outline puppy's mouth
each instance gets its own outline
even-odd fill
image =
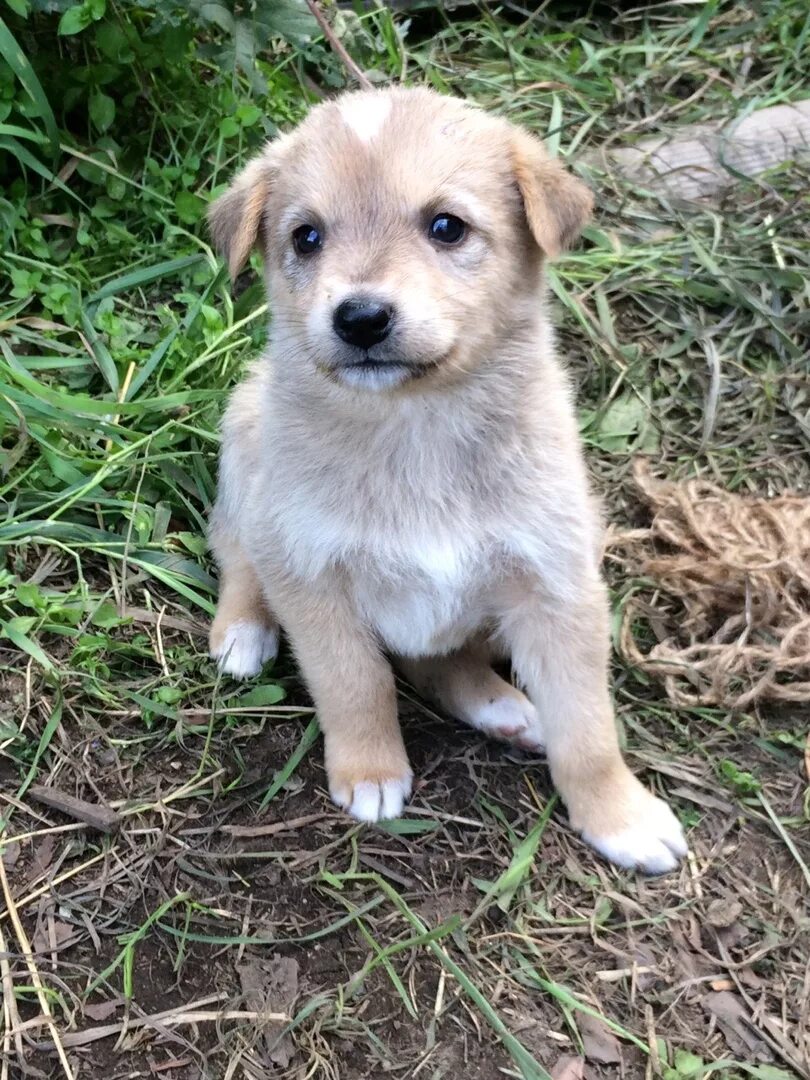
[[[358,351],[358,356],[342,359],[329,367],[328,374],[336,380],[356,386],[363,385],[376,386],[397,385],[407,381],[423,378],[441,364],[441,359],[416,361],[398,357],[385,357],[375,356],[369,350]]]
[[[340,364],[337,370],[344,369],[363,370],[372,372],[401,369],[417,377],[427,372],[438,365],[438,360],[413,362],[401,359],[384,359],[372,356],[369,352],[357,360]]]

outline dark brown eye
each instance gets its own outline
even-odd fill
[[[465,236],[466,226],[463,220],[456,216],[448,214],[438,214],[432,221],[429,228],[429,235],[431,239],[442,244],[450,245],[458,243]]]
[[[296,249],[301,255],[309,255],[320,249],[322,245],[322,237],[320,231],[314,226],[307,224],[298,227],[293,232],[293,242]]]

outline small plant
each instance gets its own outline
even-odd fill
[[[734,791],[738,796],[745,797],[756,795],[761,789],[761,783],[752,773],[741,768],[731,760],[722,760],[718,766],[718,772],[720,776]]]

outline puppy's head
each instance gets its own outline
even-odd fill
[[[541,142],[526,132],[462,102],[421,88],[355,92],[316,107],[298,129],[269,145],[236,178],[229,190],[214,203],[209,214],[213,237],[235,276],[257,243],[263,251],[274,320],[276,362],[355,387],[381,389],[407,385],[416,380],[457,378],[498,353],[538,317],[540,269],[544,257],[553,257],[575,238],[591,210],[591,193],[546,152]]]

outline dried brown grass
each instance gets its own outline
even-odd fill
[[[655,479],[645,459],[638,459],[633,470],[636,484],[653,517],[648,528],[612,532],[609,544],[613,557],[621,560],[629,571],[645,579],[646,587],[633,594],[623,609],[619,648],[627,661],[661,680],[671,701],[679,705],[717,706],[739,710],[763,701],[810,701],[810,497],[787,493],[771,498],[736,494],[701,478],[679,482]]]

